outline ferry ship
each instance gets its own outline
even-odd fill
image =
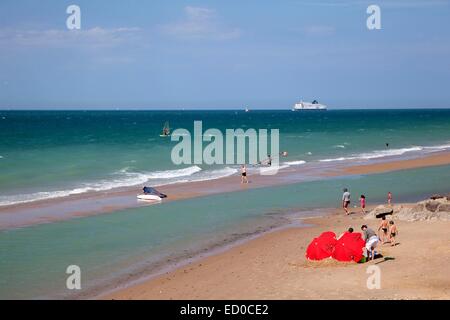
[[[305,110],[327,110],[327,106],[322,104],[319,104],[317,100],[315,100],[310,103],[311,102],[305,102],[301,101],[301,102],[295,104],[293,109],[292,110],[292,111]]]

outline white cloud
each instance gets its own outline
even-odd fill
[[[58,47],[62,48],[73,47],[87,47],[92,48],[113,47],[138,38],[140,32],[140,28],[116,28],[106,29],[98,27],[88,29],[73,30],[59,29],[31,30],[4,29],[0,29],[0,48],[23,47],[38,47],[53,48]]]
[[[438,6],[448,6],[450,2],[449,0],[384,0],[336,0],[332,1],[326,0],[325,1],[319,0],[314,1],[302,1],[298,3],[302,5],[313,6],[336,7],[348,7],[358,5],[362,5],[367,6],[372,4],[376,4],[382,7],[401,8],[416,8]]]
[[[186,6],[184,10],[185,12],[185,18],[181,21],[161,26],[160,29],[162,33],[168,35],[181,39],[196,39],[219,40],[225,40],[239,38],[241,33],[238,28],[230,28],[222,24],[219,19],[215,10],[206,8]]]

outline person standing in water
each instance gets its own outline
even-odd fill
[[[241,166],[241,183],[245,183],[247,184],[248,182],[247,173],[245,164]]]
[[[387,197],[389,207],[390,205],[391,207],[392,201],[392,194],[389,190]]]
[[[350,193],[347,188],[344,188],[343,191],[342,201],[342,205],[346,213],[346,215],[349,215],[349,212],[348,207],[350,203]]]
[[[272,161],[271,155],[268,155],[267,163],[269,167],[270,165],[271,167]]]

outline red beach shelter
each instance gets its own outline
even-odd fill
[[[363,249],[365,245],[365,241],[362,238],[361,233],[353,233],[346,232],[342,236],[337,242],[335,249],[332,254],[333,258],[339,261],[353,261],[357,262],[361,260],[363,256]]]
[[[306,252],[306,258],[310,260],[320,260],[331,257],[337,242],[335,232],[324,232],[318,237],[313,239],[312,241],[308,246]]]

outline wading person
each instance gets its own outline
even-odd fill
[[[346,215],[349,215],[349,211],[348,208],[350,204],[350,193],[347,188],[344,188],[343,191],[342,201],[342,205],[346,213]]]
[[[391,206],[392,204],[392,194],[389,190],[387,197],[388,205]]]
[[[246,167],[247,166],[243,165],[241,167],[241,183],[248,183],[248,181]]]

